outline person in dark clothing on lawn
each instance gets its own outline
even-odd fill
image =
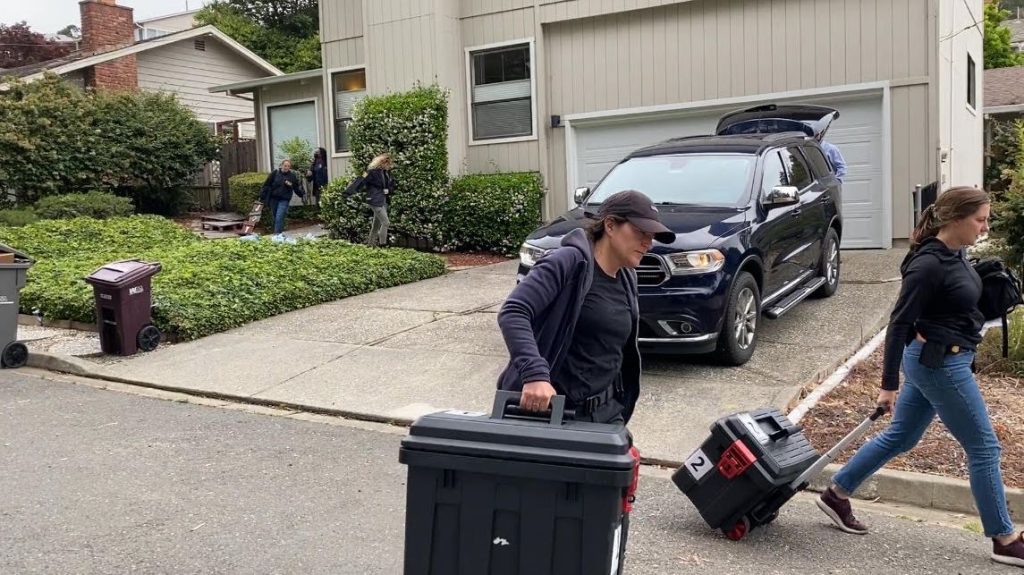
[[[273,231],[274,235],[282,233],[284,229],[287,212],[293,193],[298,194],[301,198],[304,194],[298,177],[292,169],[291,160],[286,159],[281,162],[280,168],[269,174],[261,189],[261,202],[270,209],[273,219]]]
[[[320,146],[314,153],[313,159],[309,171],[307,169],[306,178],[312,185],[311,193],[314,205],[319,205],[322,188],[328,184],[328,176],[327,157],[326,150]]]
[[[538,413],[548,409],[551,396],[564,395],[577,420],[627,424],[639,395],[641,363],[637,345],[639,312],[636,268],[654,240],[670,244],[677,237],[660,222],[658,211],[646,195],[629,189],[609,196],[601,205],[589,230],[575,229],[563,238],[561,247],[542,257],[511,293],[499,311],[498,322],[511,359],[498,381],[498,389],[522,392],[520,407]]]
[[[1016,533],[1008,511],[1000,469],[1001,448],[971,368],[984,319],[978,305],[982,292],[982,281],[966,257],[964,247],[972,245],[989,230],[990,200],[985,192],[971,187],[957,187],[943,193],[924,212],[912,236],[912,248],[902,265],[902,288],[890,319],[884,349],[882,384],[877,403],[893,411],[893,420],[888,428],[861,448],[833,479],[833,484],[816,503],[843,532],[865,534],[868,528],[853,515],[848,497],[868,478],[894,457],[914,447],[937,415],[966,452],[972,493],[981,518],[985,535],[993,540],[992,561],[1024,567],[1024,535]],[[897,396],[901,363],[905,378],[902,392]]]
[[[377,156],[370,163],[366,172],[349,184],[343,194],[346,198],[359,190],[365,190],[366,200],[373,213],[373,217],[368,242],[369,246],[385,246],[388,242],[388,230],[390,222],[388,216],[388,204],[394,191],[396,183],[391,171],[394,167],[394,163],[390,155],[385,153]]]

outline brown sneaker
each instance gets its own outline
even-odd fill
[[[1024,533],[1005,546],[993,539],[993,551],[991,557],[993,561],[1004,564],[1024,567]]]
[[[848,499],[842,499],[838,497],[830,487],[824,492],[816,502],[817,506],[830,518],[839,529],[847,533],[862,535],[868,532],[867,526],[860,522],[853,514],[851,505]]]

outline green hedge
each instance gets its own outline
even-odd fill
[[[10,209],[8,210],[0,210],[0,226],[17,227],[23,226],[34,223],[40,218],[30,209]]]
[[[248,172],[234,175],[230,177],[228,181],[229,191],[229,200],[231,209],[246,215],[252,207],[253,203],[259,200],[261,188],[268,175],[267,173],[257,172]]]
[[[443,244],[443,207],[448,189],[447,112],[447,93],[437,86],[415,88],[403,93],[367,97],[355,106],[349,132],[352,157],[350,174],[333,182],[324,190],[321,200],[323,222],[334,236],[357,241],[365,241],[369,228],[368,210],[357,195],[347,200],[341,194],[348,182],[361,173],[376,155],[386,152],[391,153],[396,165],[393,172],[398,185],[388,210],[394,235],[426,239],[439,246]]]
[[[35,214],[41,219],[70,219],[78,217],[89,217],[97,219],[107,219],[113,217],[126,217],[134,214],[134,205],[130,199],[103,192],[94,191],[83,194],[71,194],[43,197],[34,207]]]
[[[50,220],[19,228],[0,228],[0,241],[33,256],[38,261],[29,271],[27,284],[21,292],[21,310],[27,314],[38,307],[46,318],[94,322],[92,290],[81,278],[105,263],[119,259],[136,258],[162,263],[163,269],[154,279],[155,324],[164,331],[186,339],[201,337],[284,312],[374,290],[443,274],[444,261],[433,255],[398,249],[380,250],[331,240],[303,241],[296,244],[277,244],[268,240],[252,241],[233,240],[201,241],[186,229],[160,218],[137,216],[131,218]]]
[[[1016,122],[1015,127],[1017,135],[1018,148],[1016,152],[1016,168],[1009,173],[1010,181],[1008,189],[995,197],[993,205],[993,220],[992,227],[994,236],[1002,241],[1007,249],[1009,262],[1017,271],[1024,271],[1024,122]]]
[[[526,172],[463,176],[453,180],[450,194],[444,210],[444,225],[446,244],[456,249],[488,250],[509,254],[516,253],[525,237],[538,226],[541,218],[541,205],[543,198],[543,185],[539,172]]]

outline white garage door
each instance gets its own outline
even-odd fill
[[[882,121],[882,95],[845,98],[831,97],[798,100],[801,102],[831,106],[840,111],[840,117],[829,130],[827,139],[838,146],[849,166],[843,187],[843,208],[844,228],[842,248],[867,248],[884,247],[887,243],[885,223],[889,217],[884,208],[884,192]],[[575,139],[575,158],[569,158],[575,166],[576,186],[593,186],[618,162],[633,150],[671,138],[713,133],[719,117],[726,112],[744,107],[734,106],[639,119],[603,121],[596,123],[574,123]]]

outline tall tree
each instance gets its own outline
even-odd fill
[[[58,58],[68,54],[72,48],[68,46],[48,41],[45,36],[30,29],[25,21],[10,25],[0,24],[0,69],[18,67]]]
[[[1000,68],[1021,65],[1024,61],[1024,57],[1014,49],[1011,43],[1011,32],[1003,23],[1008,16],[1007,12],[994,3],[985,4],[984,15],[984,35],[983,48],[985,69]]]
[[[285,72],[293,72],[318,68],[321,64],[319,38],[319,25],[318,2],[314,0],[216,0],[195,15],[200,24],[212,24]]]

